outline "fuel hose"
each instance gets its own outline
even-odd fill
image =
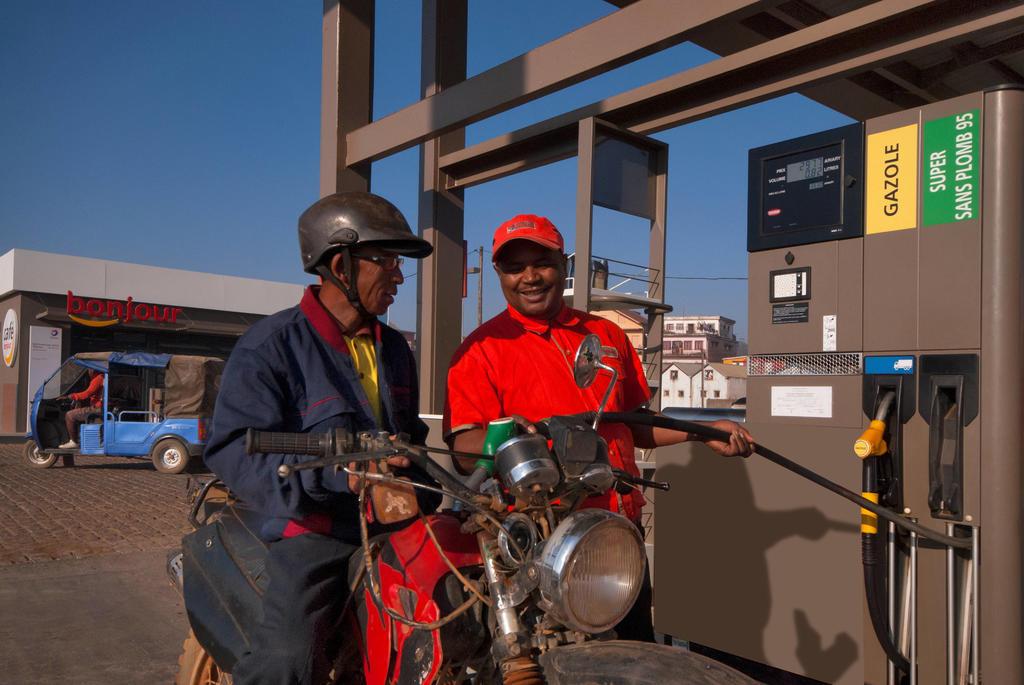
[[[754,452],[760,456],[792,472],[799,476],[848,500],[884,519],[892,522],[903,529],[914,532],[923,537],[957,549],[970,549],[971,543],[969,539],[952,537],[928,528],[895,513],[818,474],[772,450],[761,445],[755,445]],[[653,414],[630,412],[608,412],[602,415],[602,422],[658,427],[691,433],[707,439],[729,442],[730,437],[729,433],[701,423],[671,418]]]
[[[893,638],[893,631],[886,612],[886,566],[887,554],[879,534],[878,516],[861,508],[861,532],[863,575],[868,611],[876,638],[889,659],[899,671],[905,674],[910,674],[910,662],[899,650]],[[888,391],[883,395],[869,426],[854,443],[853,451],[860,459],[862,467],[862,497],[876,503],[880,501],[880,481],[879,472],[883,460],[891,460],[892,456],[884,437],[888,430],[886,421],[896,397],[895,391]]]
[[[892,629],[888,621],[885,603],[886,591],[885,561],[886,555],[878,532],[877,519],[869,513],[862,511],[861,537],[864,584],[869,616],[877,639],[890,661],[904,674],[910,674],[909,660],[900,652],[893,639]],[[863,488],[864,494],[871,501],[878,501],[878,456],[870,456],[862,460]]]

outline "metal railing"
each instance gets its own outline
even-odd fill
[[[929,540],[931,546],[940,545],[946,556],[946,685],[979,685],[979,577],[977,566],[980,550],[980,532],[977,526],[949,522],[946,526],[946,535],[955,538],[958,526],[961,531],[969,531],[970,549],[957,552],[956,548],[939,540]],[[895,633],[894,640],[901,654],[905,655],[911,666],[909,677],[909,685],[916,685],[920,682],[917,670],[918,650],[918,580],[920,537],[915,531],[909,531],[909,547],[902,565],[898,562],[901,555],[895,523],[890,521],[888,527],[888,619]],[[887,685],[898,685],[896,666],[890,659],[887,670]]]
[[[657,293],[653,292],[656,287],[659,270],[648,266],[602,257],[594,255],[592,259],[591,274],[591,284],[593,288],[646,297],[654,297]],[[568,254],[569,265],[565,288],[573,288],[575,279],[575,252]],[[641,292],[634,290],[637,286]]]
[[[147,417],[149,418],[149,422],[158,422],[161,420],[159,415],[157,412],[141,410],[123,410],[118,412],[117,413],[117,420],[122,421],[132,420],[133,421],[144,422]],[[130,419],[126,417],[140,416],[140,419]]]

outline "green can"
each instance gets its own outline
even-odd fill
[[[509,417],[504,417],[489,422],[482,450],[483,454],[493,456],[501,444],[515,435],[516,429],[516,424],[513,418]],[[494,461],[481,459],[476,463],[476,467],[484,468],[491,475],[494,469]]]

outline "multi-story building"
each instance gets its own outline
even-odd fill
[[[737,340],[734,332],[735,320],[722,316],[665,316],[664,321],[663,345],[663,366],[673,362],[705,364],[709,362],[720,362],[724,358],[742,354],[745,350],[745,343]]]
[[[665,366],[661,379],[661,403],[663,408],[672,407],[708,407],[727,408],[746,398],[746,380],[747,372],[745,367],[720,363],[705,364],[671,363]]]
[[[746,370],[744,366],[721,363],[723,359],[747,353],[745,343],[736,339],[734,331],[735,321],[724,316],[666,316],[664,323],[664,350],[660,385],[651,391],[661,395],[661,407],[728,407],[746,396]],[[627,310],[593,312],[621,327],[642,360],[646,319],[641,313]],[[656,373],[647,373],[648,377],[657,377]]]

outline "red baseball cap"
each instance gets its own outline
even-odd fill
[[[563,237],[552,223],[547,218],[530,214],[520,214],[501,224],[494,233],[492,245],[492,260],[496,260],[499,252],[505,245],[513,240],[523,239],[531,241],[550,249],[556,249],[560,252],[564,252],[564,244]]]

